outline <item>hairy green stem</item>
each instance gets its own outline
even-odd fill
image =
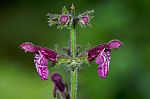
[[[71,27],[70,36],[70,45],[71,55],[73,59],[73,61],[76,57],[76,37],[75,24],[73,23]]]
[[[77,69],[73,70],[75,71],[71,71],[71,99],[76,99],[77,95],[77,78],[78,80],[77,73]]]
[[[76,35],[75,24],[73,21],[73,23],[70,30],[70,49],[72,61],[71,65],[72,64],[70,69],[71,71],[71,94],[70,92],[71,96],[71,99],[76,99],[77,93],[77,70],[78,70],[76,62]]]

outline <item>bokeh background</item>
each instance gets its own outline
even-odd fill
[[[73,2],[76,8],[76,12],[80,13],[84,11],[93,9],[95,10],[94,17],[91,22],[92,24],[92,28],[85,28],[77,27],[77,41],[79,45],[80,43],[82,49],[86,48],[86,45],[89,43],[93,46],[97,45],[101,43],[110,41],[112,39],[117,39],[121,40],[125,45],[118,50],[113,50],[111,57],[110,71],[108,76],[105,80],[98,77],[97,72],[97,66],[94,61],[91,66],[83,65],[79,73],[79,78],[78,99],[150,99],[150,0],[2,0],[0,4],[0,99],[53,99],[52,94],[52,84],[50,79],[46,81],[42,81],[38,75],[34,66],[33,59],[33,54],[29,53],[24,53],[23,50],[19,49],[20,44],[27,41],[36,44],[52,48],[57,44],[61,47],[66,47],[68,43],[69,35],[69,30],[58,30],[54,27],[49,28],[46,17],[47,13],[61,13],[61,9],[65,4],[69,9]],[[60,68],[54,68],[50,67],[50,72],[60,72],[62,75],[65,81],[69,83],[69,71],[62,67]]]

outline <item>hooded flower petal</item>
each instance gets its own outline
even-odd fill
[[[45,47],[37,46],[36,46],[31,43],[27,42],[20,45],[20,47],[26,51],[24,52],[30,52],[39,53],[40,52],[43,56],[44,54],[45,58],[53,62],[54,63],[55,63],[59,60],[57,59],[59,55],[59,54],[52,50]]]
[[[59,56],[59,54],[54,51],[50,49],[46,48],[42,47],[44,48],[40,48],[40,52],[45,56],[45,58],[53,62],[54,63],[55,63],[59,60],[57,59]]]
[[[97,58],[97,57],[101,51],[105,48],[105,50],[110,50],[116,48],[118,48],[124,44],[120,41],[118,40],[113,40],[108,43],[101,44],[95,47],[94,47],[87,51],[87,54],[88,58],[87,58],[89,62],[90,62]],[[100,55],[99,58],[102,58]]]
[[[43,54],[39,51],[38,55],[36,52],[35,55],[34,61],[37,71],[39,74],[42,80],[47,80],[48,78],[49,73],[48,68],[48,61]]]
[[[111,41],[107,44],[107,48],[109,49],[113,49],[118,48],[124,44],[120,41],[118,40],[113,40]]]
[[[31,43],[30,42],[26,42],[22,44],[21,43],[20,48],[21,48],[25,50],[25,52],[33,52],[37,51],[37,47]]]
[[[103,45],[99,45],[95,47],[94,47],[91,49],[87,51],[88,59],[89,63],[90,62],[96,58],[99,54],[105,47],[105,44],[101,44]]]
[[[54,95],[55,98],[56,94],[56,91],[59,90],[60,92],[64,92],[65,90],[65,85],[62,81],[62,78],[60,74],[56,73],[54,73],[51,77],[52,82],[53,80],[54,86],[54,93],[53,91]]]

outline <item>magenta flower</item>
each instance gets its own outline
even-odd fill
[[[123,45],[123,43],[121,41],[117,40],[114,40],[110,41],[110,42],[106,44],[106,43],[99,45],[93,48],[88,51],[87,50],[88,60],[90,62],[95,59],[96,59],[96,64],[100,65],[98,67],[98,75],[102,78],[106,78],[108,74],[110,61],[110,54],[112,49],[116,49]]]
[[[34,54],[34,61],[37,71],[39,74],[42,80],[47,80],[48,78],[49,73],[48,68],[48,61],[49,59],[52,63],[56,63],[58,60],[59,54],[50,49],[43,47],[33,45],[32,43],[27,42],[22,44],[21,43],[20,48],[21,48],[25,50],[25,52],[33,52]]]
[[[60,94],[64,97],[67,97],[64,99],[71,99],[68,97],[70,97],[68,92],[66,91],[68,91],[67,85],[63,83],[63,81],[61,75],[57,73],[55,73],[51,75],[51,79],[54,85],[53,92],[54,99],[56,97],[56,93],[58,90]],[[65,90],[66,88],[67,90]]]

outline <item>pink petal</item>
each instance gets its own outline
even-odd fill
[[[25,50],[25,52],[33,52],[37,51],[37,50],[36,46],[29,42],[26,42],[22,44],[21,43],[20,48],[21,48]]]
[[[49,73],[48,68],[48,61],[45,57],[45,56],[41,54],[41,52],[38,53],[40,54],[35,54],[34,62],[36,67],[37,71],[39,74],[42,80],[47,80],[48,78]]]
[[[103,56],[104,53],[105,47],[99,54],[96,59],[96,64],[102,64],[106,59],[104,55]]]
[[[104,62],[104,63],[99,65],[98,68],[97,73],[98,71],[98,74],[100,77],[105,79],[107,77],[109,69],[109,61],[108,61]]]
[[[107,48],[110,49],[118,48],[124,44],[120,41],[118,40],[113,40],[111,41],[107,44]]]

